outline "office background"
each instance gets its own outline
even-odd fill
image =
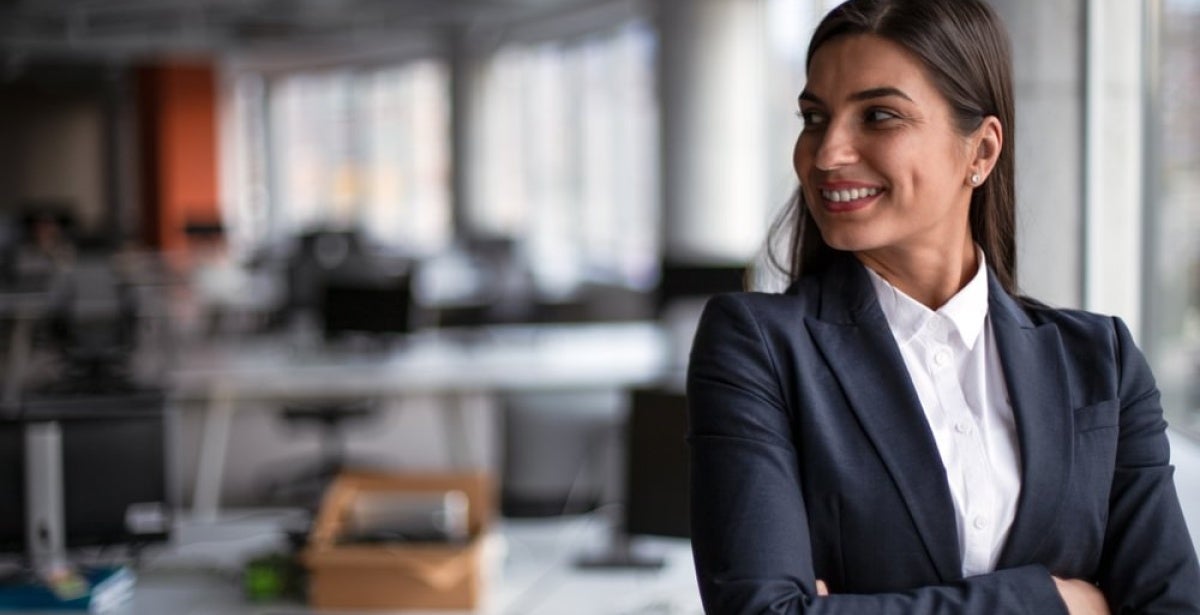
[[[754,285],[775,289],[780,282],[762,267],[764,231],[795,185],[789,151],[800,125],[794,114],[808,32],[833,2],[824,0],[510,0],[152,1],[16,0],[0,4],[0,210],[13,237],[39,212],[68,221],[73,235],[98,235],[123,248],[157,281],[145,291],[148,313],[160,315],[146,369],[165,379],[182,354],[216,338],[242,338],[268,329],[302,336],[313,324],[280,307],[296,301],[287,263],[299,235],[315,230],[355,229],[380,259],[409,267],[417,329],[461,323],[662,319],[656,303],[666,264],[705,267],[752,266]],[[1180,480],[1200,474],[1200,184],[1200,4],[1196,0],[1019,0],[994,4],[1011,28],[1016,74],[1020,286],[1051,304],[1119,314],[1129,323],[1156,370],[1181,465]],[[473,457],[494,470],[513,464],[512,447],[553,460],[571,429],[605,434],[627,410],[609,391],[574,391],[565,398],[490,396],[473,399],[464,409]],[[221,489],[230,505],[259,505],[264,483],[295,460],[320,454],[317,430],[290,427],[273,412],[235,412]],[[401,411],[376,413],[370,428],[347,430],[353,454],[399,467],[430,468],[446,463],[436,399],[405,397]],[[182,500],[191,499],[202,445],[203,415],[184,411],[176,451]],[[571,479],[616,497],[615,438]],[[686,314],[672,331],[676,350],[686,347]],[[515,483],[539,484],[538,460]],[[1186,501],[1191,520],[1200,517],[1200,494]],[[577,418],[555,428],[552,416],[565,412]],[[1186,499],[1200,488],[1181,484]]]

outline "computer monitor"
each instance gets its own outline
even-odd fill
[[[382,336],[410,333],[412,326],[410,319],[412,300],[410,277],[406,274],[370,279],[329,279],[325,281],[320,311],[320,315],[325,337],[331,339],[353,333]]]
[[[687,407],[684,392],[665,389],[636,389],[631,392],[631,401],[626,434],[626,478],[623,529],[627,535],[649,535],[690,538],[689,453],[686,441],[687,423]]]
[[[664,262],[661,267],[661,274],[657,294],[657,306],[660,313],[673,303],[682,299],[701,299],[717,294],[743,290],[747,269],[745,265],[737,263],[721,264],[695,264],[672,262]]]
[[[630,406],[625,432],[625,479],[622,515],[612,534],[608,550],[598,555],[589,555],[578,560],[577,565],[583,568],[656,568],[664,565],[661,558],[643,554],[633,548],[632,539],[637,536],[652,536],[690,538],[690,458],[686,441],[687,423],[686,397],[682,391],[670,388],[643,388],[630,391]]]
[[[61,433],[62,503],[64,542],[68,549],[97,546],[136,545],[162,541],[168,538],[171,506],[166,457],[167,423],[161,393],[145,393],[101,400],[42,401],[25,406],[23,416],[0,419],[0,552],[26,553],[26,426],[32,422],[56,421]]]

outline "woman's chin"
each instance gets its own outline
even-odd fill
[[[823,238],[826,244],[832,248],[840,251],[851,252],[860,252],[880,247],[878,240],[870,237],[865,237],[860,233],[838,233],[823,233]]]

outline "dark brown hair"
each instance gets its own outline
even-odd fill
[[[986,116],[995,116],[1003,127],[1003,143],[996,165],[987,180],[972,192],[969,220],[973,240],[978,243],[1003,287],[1012,295],[1016,292],[1014,173],[1014,109],[1012,96],[1011,55],[1007,34],[997,15],[981,0],[849,0],[831,11],[818,26],[808,48],[806,67],[810,66],[815,50],[836,37],[867,33],[892,41],[915,55],[923,63],[932,82],[949,103],[959,132],[965,136],[979,127]],[[783,212],[771,226],[767,246],[769,262],[793,281],[806,274],[824,269],[836,251],[824,242],[811,216],[801,190],[797,189]],[[789,230],[787,264],[781,263],[776,253],[776,244]]]

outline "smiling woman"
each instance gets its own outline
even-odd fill
[[[811,216],[829,247],[856,253],[899,289],[928,305],[940,306],[967,281],[977,266],[968,220],[971,193],[996,164],[1003,138],[999,120],[995,116],[978,117],[970,133],[960,134],[953,117],[953,110],[928,77],[919,59],[900,45],[872,34],[836,38],[814,51],[807,89],[799,97],[805,127],[795,147],[794,162]],[[947,282],[927,297],[920,296],[927,280],[906,280],[903,271],[915,271]],[[898,258],[908,262],[892,264]]]
[[[696,333],[688,377],[693,499],[693,545],[704,604],[713,613],[1200,613],[1200,570],[1175,494],[1158,392],[1144,358],[1121,320],[1085,312],[1054,309],[1017,294],[1015,271],[1011,73],[1007,38],[997,18],[982,0],[850,0],[826,15],[809,44],[806,87],[798,99],[804,124],[792,157],[800,186],[790,210],[774,230],[792,233],[787,271],[792,285],[782,294],[745,293],[719,296],[709,303]]]

